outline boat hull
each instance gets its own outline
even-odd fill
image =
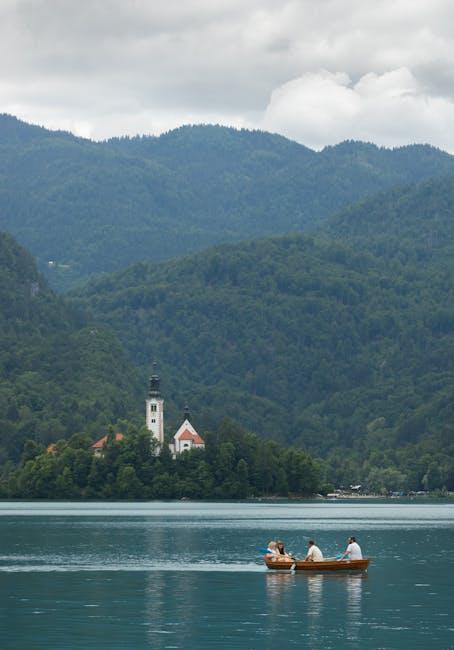
[[[366,571],[368,568],[370,560],[368,559],[354,560],[326,560],[318,562],[313,562],[301,560],[290,561],[274,560],[267,558],[263,558],[268,569],[277,570],[316,571]]]

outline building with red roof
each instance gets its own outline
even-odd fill
[[[109,439],[109,435],[105,435],[90,446],[95,456],[99,457],[103,455],[103,450]],[[116,442],[122,441],[124,439],[124,435],[121,433],[115,433],[114,438]]]
[[[194,448],[199,449],[203,449],[205,446],[205,442],[189,421],[189,411],[187,406],[185,406],[184,420],[174,436],[174,442],[169,445],[170,451],[174,457],[178,454],[188,451]]]
[[[155,452],[158,456],[164,443],[164,401],[161,394],[160,385],[160,378],[156,371],[156,363],[153,363],[153,373],[149,381],[149,389],[146,401],[146,426],[150,433],[151,440],[154,441],[154,446]],[[173,437],[173,442],[169,444],[169,448],[174,458],[183,451],[187,451],[193,448],[203,449],[205,446],[205,442],[189,421],[189,411],[186,405],[184,415],[184,421]]]

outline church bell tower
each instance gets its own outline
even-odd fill
[[[162,448],[164,441],[164,413],[163,411],[164,401],[161,396],[160,387],[160,379],[156,372],[156,363],[153,363],[153,373],[149,381],[149,388],[148,397],[146,400],[146,425],[151,434],[151,438],[157,441],[159,447]]]

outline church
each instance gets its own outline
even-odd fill
[[[164,442],[164,401],[161,394],[160,387],[160,377],[154,372],[150,379],[148,396],[146,400],[146,426],[150,433],[152,439],[156,440],[158,450],[162,449]],[[203,439],[191,424],[189,418],[190,417],[188,408],[186,405],[182,424],[174,434],[173,441],[169,445],[170,452],[174,458],[179,454],[194,448],[201,449],[205,448],[205,443]]]

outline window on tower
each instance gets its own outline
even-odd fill
[[[157,405],[155,404],[151,404],[151,410],[152,412],[156,412],[157,410]]]

